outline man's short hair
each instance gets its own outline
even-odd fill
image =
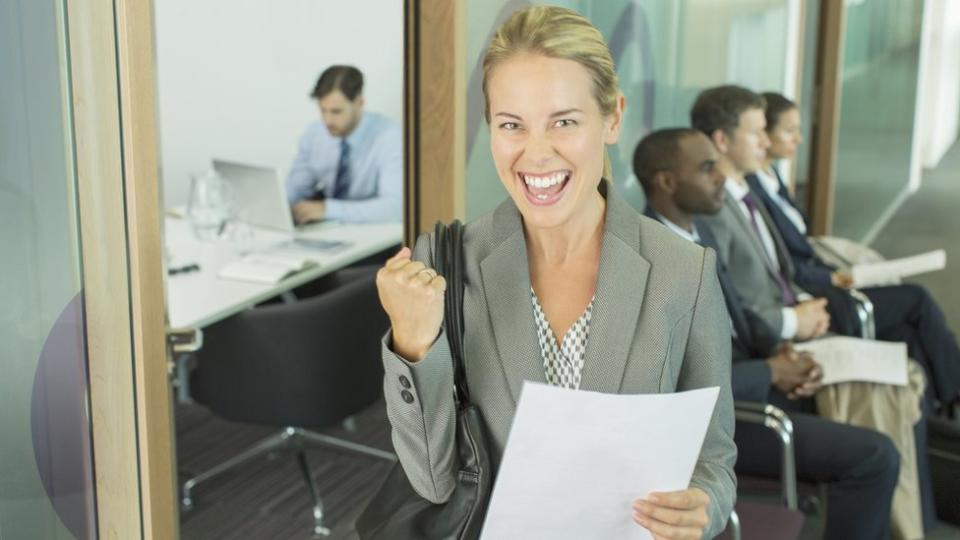
[[[649,196],[653,188],[653,178],[658,172],[671,170],[675,167],[680,156],[680,142],[683,138],[698,134],[697,129],[682,128],[668,128],[655,131],[644,137],[636,147],[633,157],[633,171],[645,193]]]
[[[310,95],[312,98],[320,99],[328,95],[335,90],[339,90],[347,99],[351,101],[355,100],[357,96],[361,94],[363,86],[363,74],[355,67],[347,65],[335,65],[326,69],[319,77]]]
[[[690,113],[691,126],[711,137],[716,130],[720,130],[732,137],[739,124],[740,115],[747,110],[755,108],[764,110],[766,106],[764,98],[760,95],[744,87],[733,85],[726,85],[706,89],[699,94],[692,107]]]

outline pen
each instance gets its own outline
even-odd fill
[[[200,266],[196,263],[192,263],[181,267],[173,268],[168,269],[168,275],[173,275],[192,272],[200,270]]]

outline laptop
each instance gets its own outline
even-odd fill
[[[276,230],[293,234],[296,230],[286,194],[276,169],[272,168],[214,159],[213,168],[232,190],[233,200],[237,213],[250,225]]]
[[[339,250],[351,245],[351,242],[307,237],[302,237],[297,233],[307,227],[317,227],[317,222],[295,225],[284,187],[275,168],[266,167],[214,159],[213,168],[231,188],[237,213],[250,225],[279,231],[291,235],[291,240],[278,247],[285,248],[289,247],[326,252]],[[326,221],[327,225],[337,222]]]

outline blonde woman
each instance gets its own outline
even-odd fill
[[[611,57],[601,34],[584,17],[568,9],[540,6],[517,11],[498,30],[485,56],[483,85],[494,160],[499,177],[510,196],[497,209],[467,225],[464,237],[465,269],[464,313],[466,374],[472,402],[480,408],[489,431],[495,461],[502,454],[524,379],[605,393],[662,393],[716,385],[722,388],[689,489],[668,493],[638,493],[636,501],[624,501],[624,514],[659,538],[710,538],[723,529],[735,497],[733,419],[730,385],[730,329],[716,275],[714,256],[639,215],[612,189],[606,146],[617,142],[625,107]],[[448,499],[457,467],[451,359],[442,329],[444,278],[430,268],[432,239],[424,234],[412,252],[405,247],[381,268],[377,281],[382,302],[393,326],[384,341],[385,393],[395,448],[413,487],[424,497],[437,503]]]

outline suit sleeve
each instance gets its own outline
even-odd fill
[[[709,525],[704,537],[712,538],[722,532],[733,507],[736,495],[736,479],[733,469],[737,453],[733,439],[734,419],[731,386],[731,364],[730,333],[727,314],[716,271],[716,257],[711,250],[704,250],[698,294],[694,307],[686,350],[678,384],[678,390],[718,386],[720,390],[718,398],[690,484],[705,491],[710,496]]]
[[[455,431],[455,406],[453,398],[453,376],[452,359],[445,333],[441,332],[425,357],[416,363],[410,363],[391,350],[392,334],[389,330],[382,342],[382,356],[385,370],[384,393],[393,443],[400,462],[413,488],[424,498],[434,503],[441,503],[447,501],[454,489],[457,465]],[[424,233],[419,237],[414,250],[413,258],[432,266],[431,248],[432,238]]]
[[[742,312],[753,337],[753,343],[749,345],[753,353],[747,356],[761,356],[765,357],[771,355],[782,341],[782,340],[775,330],[753,311],[747,309]]]
[[[792,256],[794,267],[794,282],[801,286],[828,286],[832,285],[832,279],[833,269],[825,265],[821,265],[815,259],[806,259],[796,256]]]
[[[750,353],[738,339],[734,338],[732,342],[732,391],[733,399],[739,401],[748,401],[760,403],[766,403],[772,380],[770,368],[763,359],[750,358]]]

